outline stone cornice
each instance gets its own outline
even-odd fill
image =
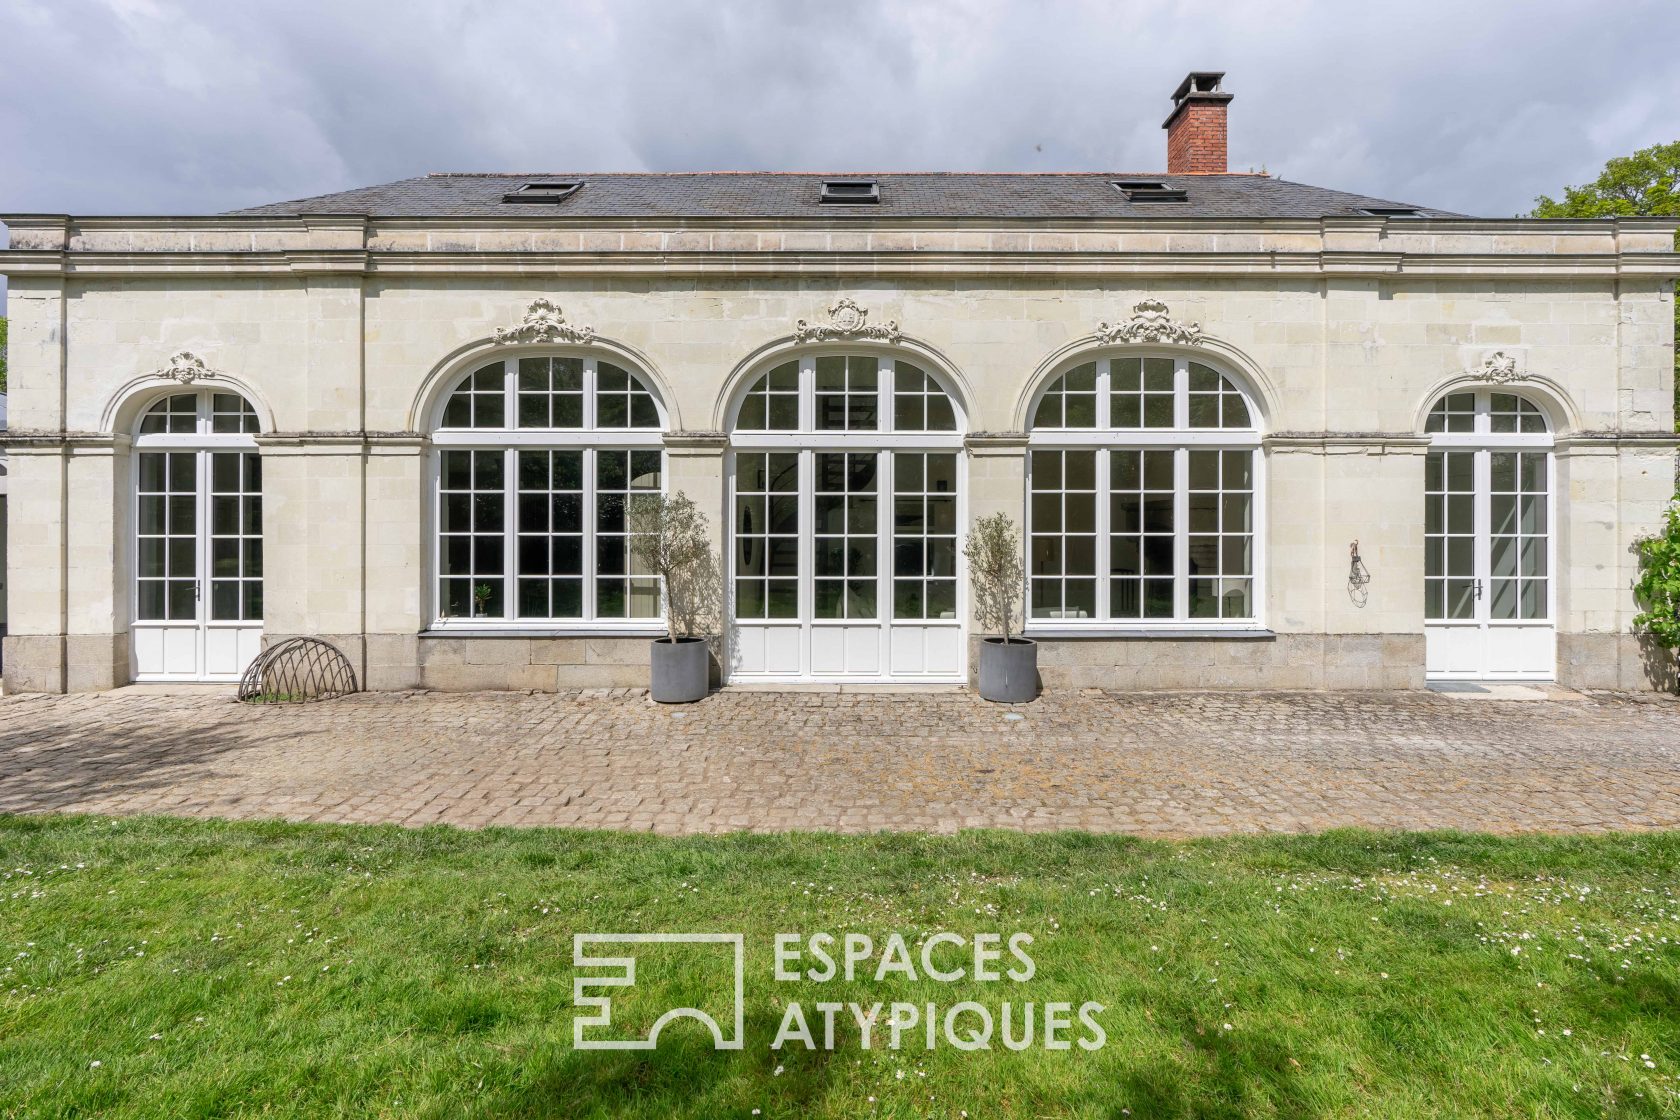
[[[0,433],[0,449],[11,453],[24,454],[81,450],[109,451],[128,447],[132,442],[132,438],[124,434],[117,435],[93,432],[66,432],[11,429]]]
[[[729,438],[727,433],[714,431],[677,431],[665,433],[663,440],[664,446],[670,450],[722,451],[728,446]]]
[[[1669,450],[1680,449],[1680,434],[1657,431],[1637,431],[1591,430],[1570,433],[1557,438],[1554,445],[1557,450],[1588,448],[1648,448],[1654,450]]]
[[[1479,276],[1531,279],[1646,277],[1654,280],[1680,278],[1680,253],[1471,253],[1170,251],[1160,252],[929,250],[858,252],[397,252],[78,252],[16,249],[0,251],[0,272],[12,276],[111,278],[184,276],[253,277],[328,275],[625,276],[707,276],[775,277],[793,274],[825,276],[949,275],[1162,276],[1430,277]]]
[[[1680,231],[1680,218],[1663,216],[1630,216],[1590,219],[1447,217],[1391,218],[1363,215],[1312,217],[1119,217],[1086,219],[979,217],[888,217],[853,215],[845,217],[567,217],[551,214],[428,216],[385,216],[360,214],[250,215],[77,215],[46,213],[0,214],[0,222],[19,230],[247,231],[344,230],[387,228],[482,228],[512,230],[569,228],[600,229],[700,229],[704,228],[805,229],[937,229],[991,227],[1021,229],[1114,229],[1175,232],[1190,230],[1332,230],[1385,231],[1391,235],[1422,232],[1460,234],[1667,232]]]
[[[1430,443],[1429,436],[1403,432],[1338,432],[1284,431],[1263,436],[1261,442],[1265,449],[1288,449],[1292,448],[1329,450],[1341,448],[1407,451],[1426,449]]]
[[[970,433],[964,437],[964,446],[972,453],[984,454],[988,452],[1027,448],[1030,436],[1024,432],[1015,432],[999,431],[997,432],[978,432]]]
[[[428,441],[422,433],[397,431],[383,432],[339,431],[288,431],[261,434],[254,437],[259,447],[266,449],[282,449],[291,447],[358,448],[365,446],[422,446]]]

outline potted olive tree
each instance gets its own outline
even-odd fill
[[[985,636],[980,643],[978,680],[980,697],[997,703],[1021,703],[1033,700],[1038,692],[1036,642],[1014,634],[1023,595],[1025,578],[1020,539],[1008,514],[1000,512],[979,520],[971,531],[964,547],[977,616],[982,626],[998,632],[999,636]]]
[[[711,543],[707,518],[689,497],[681,494],[641,493],[632,495],[627,506],[628,548],[639,570],[661,578],[668,635],[651,643],[651,699],[664,703],[695,702],[708,694],[710,677],[710,643],[701,632],[717,614],[720,578]]]

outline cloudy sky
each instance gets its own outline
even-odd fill
[[[1504,217],[1527,209],[1535,196],[1591,177],[1608,157],[1680,138],[1680,1],[1658,0],[1408,3],[1112,0],[761,0],[0,0],[0,211],[193,214],[327,192],[437,170],[1159,170],[1165,164],[1163,122],[1172,89],[1188,69],[1224,69],[1232,92],[1231,166],[1464,212]]]

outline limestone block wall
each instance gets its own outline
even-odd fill
[[[1474,372],[1496,351],[1510,356],[1557,431],[1559,676],[1572,683],[1636,687],[1650,678],[1631,632],[1634,539],[1656,527],[1673,488],[1672,230],[1632,223],[1275,222],[1228,228],[1008,229],[516,228],[443,221],[316,218],[297,223],[175,219],[18,223],[0,265],[11,271],[10,689],[106,688],[127,679],[132,485],[128,436],[141,409],[176,385],[156,375],[174,351],[189,350],[255,405],[263,423],[266,635],[326,635],[347,648],[370,688],[638,684],[646,668],[646,637],[542,634],[491,638],[431,635],[430,423],[451,381],[499,353],[492,338],[542,296],[596,335],[599,353],[634,365],[657,386],[669,414],[668,481],[705,507],[723,548],[729,406],[750,378],[790,353],[798,320],[820,321],[843,294],[902,331],[901,353],[948,379],[968,412],[968,517],[1002,511],[1023,522],[1026,428],[1034,395],[1048,377],[1093,352],[1096,324],[1124,320],[1142,299],[1163,301],[1175,321],[1200,325],[1208,354],[1252,390],[1264,431],[1264,637],[1047,638],[1042,659],[1047,684],[1411,687],[1422,683],[1423,415],[1442,392],[1478,384]],[[1356,540],[1373,580],[1362,598],[1348,592],[1349,545]]]

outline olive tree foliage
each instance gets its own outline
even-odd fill
[[[626,507],[629,553],[639,572],[661,577],[667,629],[671,638],[691,637],[712,627],[720,615],[721,577],[711,541],[708,518],[687,495],[650,492],[631,495]]]
[[[976,521],[963,548],[969,566],[970,586],[974,597],[976,614],[983,627],[999,632],[1007,642],[1016,629],[1025,588],[1025,576],[1020,537],[1012,520],[1006,513],[1000,512]]]
[[[0,393],[5,393],[7,386],[7,364],[6,359],[7,337],[7,319],[0,316]]]
[[[1540,196],[1530,216],[1540,218],[1599,218],[1623,216],[1680,216],[1680,140],[1638,151],[1629,156],[1613,158],[1595,180],[1584,185],[1565,187],[1562,200]],[[1676,357],[1676,414],[1680,418],[1680,356]],[[1680,336],[1680,298],[1675,303],[1676,334]]]

